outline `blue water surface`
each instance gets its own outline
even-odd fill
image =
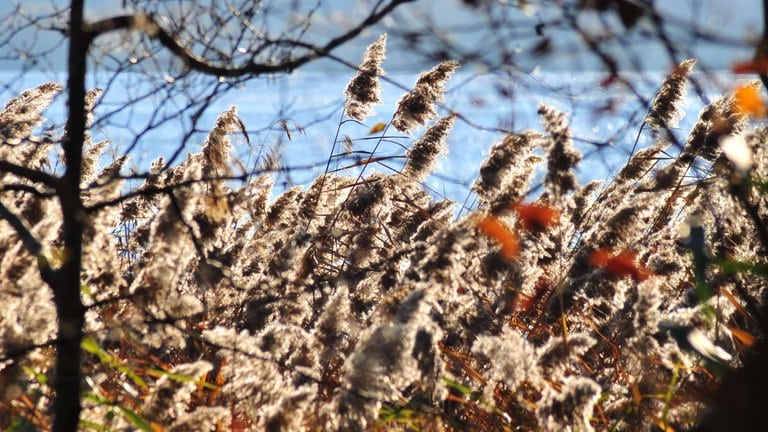
[[[376,146],[376,156],[393,156],[390,160],[368,167],[366,172],[398,170],[402,165],[404,152],[425,130],[420,127],[409,136],[388,128],[382,141],[368,132],[374,124],[390,122],[398,99],[417,79],[417,74],[392,74],[383,85],[383,104],[376,107],[377,114],[361,124],[343,118],[344,89],[350,77],[347,73],[299,72],[292,75],[250,80],[204,105],[199,113],[183,112],[185,100],[164,100],[161,94],[151,95],[126,107],[125,100],[140,94],[142,86],[151,88],[142,76],[125,73],[107,77],[90,77],[91,86],[107,84],[107,90],[95,113],[94,141],[108,139],[112,143],[106,160],[129,151],[132,156],[131,165],[137,172],[145,171],[151,161],[160,156],[167,159],[177,152],[180,156],[199,150],[217,115],[235,105],[249,134],[250,144],[243,139],[234,139],[236,156],[244,169],[251,170],[271,148],[279,149],[282,171],[277,174],[276,194],[295,184],[306,184],[323,172],[330,152],[341,153],[344,136],[351,140],[359,158],[364,158]],[[447,141],[448,153],[426,185],[437,198],[446,197],[459,202],[466,202],[470,185],[490,147],[509,131],[520,132],[526,129],[543,130],[536,110],[542,102],[567,112],[577,147],[586,155],[577,172],[582,182],[609,178],[617,172],[634,146],[647,107],[664,77],[664,73],[639,75],[629,78],[635,85],[634,93],[621,85],[598,86],[605,77],[595,72],[536,72],[525,75],[482,74],[462,69],[448,82],[441,115],[454,111],[461,115]],[[722,74],[716,77],[696,77],[703,85],[703,95],[688,89],[686,114],[679,125],[678,141],[685,142],[685,132],[693,125],[704,102],[717,96],[735,83],[739,77]],[[44,74],[7,72],[0,76],[5,86],[5,100],[17,89],[31,87],[52,79],[64,82],[63,78]],[[49,125],[62,125],[65,118],[65,98],[62,94],[46,113]],[[638,147],[647,146],[654,137],[649,131],[639,134]],[[354,159],[333,160],[331,168],[353,164]],[[146,124],[157,124],[147,130]]]

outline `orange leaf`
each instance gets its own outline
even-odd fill
[[[742,74],[752,73],[763,74],[768,74],[768,59],[757,59],[757,60],[746,62],[740,62],[733,65],[731,69],[733,73]]]
[[[514,205],[513,210],[518,214],[518,220],[524,229],[537,232],[542,231],[556,224],[559,218],[559,210],[545,205],[533,204],[525,204],[519,203]]]
[[[386,123],[380,122],[378,123],[377,123],[369,130],[368,134],[374,134],[383,131],[386,127]]]
[[[640,406],[642,402],[642,396],[639,387],[635,384],[634,383],[630,383],[630,387],[632,394],[633,398],[633,402],[638,406]]]
[[[631,251],[622,251],[617,254],[611,250],[604,248],[596,251],[591,254],[589,260],[590,265],[604,269],[606,273],[616,277],[621,278],[629,276],[636,281],[643,281],[648,279],[650,275],[647,270],[636,264],[636,254]]]
[[[750,85],[745,85],[737,88],[734,93],[734,109],[736,113],[745,116],[750,116],[756,118],[761,118],[766,116],[767,111],[765,105],[760,97],[759,90],[757,87]]]
[[[599,249],[591,254],[589,260],[590,265],[594,267],[605,267],[610,259],[612,252],[610,249],[605,248]]]
[[[737,310],[740,313],[745,317],[749,317],[750,315],[746,310],[733,295],[728,289],[722,288],[720,292]]]
[[[752,347],[756,341],[755,336],[744,330],[728,326],[728,328],[733,336],[746,346],[748,347]]]
[[[519,253],[520,248],[519,239],[516,233],[509,229],[510,228],[498,218],[493,216],[487,216],[477,221],[476,227],[500,246],[502,255],[508,260],[513,260]]]

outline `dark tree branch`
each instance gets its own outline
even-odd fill
[[[763,6],[763,22],[764,26],[762,38],[763,43],[768,42],[768,0],[763,0],[762,4]]]
[[[86,25],[84,31],[89,41],[103,34],[117,30],[129,29],[146,33],[150,37],[155,38],[175,55],[184,61],[193,70],[205,74],[223,77],[239,77],[247,75],[258,75],[267,73],[288,72],[325,55],[339,46],[355,38],[364,30],[377,23],[401,4],[412,2],[416,0],[393,0],[382,8],[375,10],[355,27],[330,41],[322,47],[302,43],[290,42],[296,46],[309,49],[311,53],[281,62],[270,64],[251,62],[240,66],[216,65],[201,57],[187,48],[172,34],[159,25],[152,15],[137,14],[113,17]]]
[[[35,256],[39,255],[42,250],[42,245],[31,233],[24,222],[20,219],[12,212],[0,201],[0,218],[6,220],[21,238],[26,248]]]
[[[169,185],[163,186],[157,186],[143,187],[128,192],[118,197],[108,200],[103,201],[84,207],[84,211],[88,213],[93,213],[114,205],[117,205],[127,200],[138,197],[149,197],[164,194],[171,194],[176,190],[197,183],[202,183],[212,181],[221,181],[234,180],[245,181],[246,175],[240,176],[226,176],[187,180]]]
[[[4,184],[0,187],[0,191],[22,192],[31,194],[38,198],[46,199],[47,198],[53,198],[57,195],[52,191],[42,191],[31,185],[25,184],[15,184]]]
[[[764,69],[764,61],[768,59],[768,0],[763,0],[763,26],[764,24],[763,34],[761,40],[757,46],[754,58],[756,64],[762,65],[758,67]],[[766,89],[768,89],[768,74],[763,70],[759,75]]]
[[[24,346],[13,349],[5,353],[4,356],[0,357],[0,362],[13,361],[17,360],[20,357],[33,351],[37,349],[43,348],[47,348],[56,344],[58,342],[54,339],[41,343],[29,344],[25,344]]]
[[[63,217],[62,236],[66,257],[51,283],[58,320],[58,337],[54,387],[55,391],[53,430],[59,432],[77,432],[81,409],[80,391],[81,371],[81,346],[85,311],[80,295],[83,240],[83,221],[84,215],[80,190],[83,148],[86,138],[86,107],[85,96],[86,62],[90,41],[89,35],[83,31],[84,0],[72,0],[70,14],[70,37],[68,67],[68,116],[66,124],[66,135],[62,143],[66,166],[58,192]]]
[[[31,232],[24,221],[11,211],[0,200],[0,218],[6,221],[20,237],[25,247],[37,260],[42,279],[48,283],[52,282],[54,277],[54,273],[49,264],[43,252],[43,246]]]
[[[58,189],[59,183],[59,179],[51,175],[39,170],[33,169],[18,165],[12,163],[4,160],[0,160],[0,172],[7,172],[34,182],[43,184],[54,189]]]

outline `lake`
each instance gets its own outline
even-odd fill
[[[603,88],[596,86],[605,76],[591,72],[518,74],[508,77],[462,70],[448,82],[442,113],[453,110],[462,114],[448,139],[449,152],[433,176],[427,179],[427,185],[437,197],[447,197],[462,203],[467,197],[468,189],[491,145],[503,136],[503,130],[521,131],[527,129],[542,130],[536,111],[541,102],[568,111],[577,146],[586,156],[579,169],[580,181],[610,178],[625,161],[633,145],[646,110],[642,101],[619,84]],[[306,184],[323,171],[335,138],[350,137],[356,151],[370,151],[376,142],[368,132],[374,124],[391,120],[398,98],[415,83],[418,73],[389,74],[383,86],[383,104],[376,107],[377,115],[367,119],[364,124],[347,121],[340,125],[348,74],[313,72],[299,72],[288,76],[252,80],[202,106],[194,133],[190,134],[183,152],[196,152],[218,114],[235,105],[249,133],[251,145],[240,139],[236,151],[244,166],[252,169],[258,155],[265,153],[269,147],[280,147],[281,165],[288,169],[278,174],[277,193],[293,184]],[[95,80],[110,83],[103,102],[96,111],[97,120],[109,112],[109,122],[99,122],[93,132],[94,140],[109,139],[113,145],[111,155],[120,154],[134,144],[132,162],[137,169],[145,169],[150,161],[159,156],[169,157],[177,149],[192,125],[190,112],[163,122],[160,113],[171,118],[184,101],[167,102],[163,95],[151,95],[141,102],[125,108],[125,96],[145,85],[141,76],[125,74],[110,82],[107,77]],[[0,76],[6,88],[3,96],[7,100],[13,89],[31,87],[51,79],[51,74],[3,72]],[[423,127],[408,137],[391,129],[377,150],[377,156],[398,156],[421,135]],[[632,77],[639,95],[651,101],[665,74],[649,73]],[[706,99],[715,97],[735,81],[737,77],[725,73],[699,78],[704,85]],[[680,138],[684,141],[685,133],[695,121],[703,104],[689,86],[686,115],[680,123]],[[63,124],[65,98],[58,97],[46,115],[50,124]],[[647,146],[651,135],[647,131],[640,136],[639,147]],[[301,126],[301,131],[293,129],[289,140],[282,125]],[[399,167],[403,160],[393,159],[381,171]],[[341,145],[337,143],[335,153],[341,153]],[[158,123],[147,131],[145,125]]]

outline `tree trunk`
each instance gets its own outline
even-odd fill
[[[86,61],[90,38],[83,30],[83,20],[84,0],[72,0],[71,5],[69,58],[68,63],[68,116],[63,147],[66,163],[66,168],[59,191],[59,198],[63,216],[62,238],[65,251],[65,258],[60,269],[55,272],[52,285],[58,318],[58,334],[55,383],[55,392],[53,432],[77,431],[81,408],[80,393],[81,371],[81,352],[80,347],[83,335],[84,309],[80,295],[80,276],[82,257],[83,212],[79,186],[82,168],[81,160],[86,127],[85,94]]]

